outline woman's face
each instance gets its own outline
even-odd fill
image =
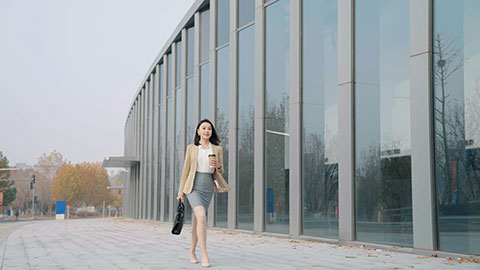
[[[197,132],[201,138],[201,139],[205,140],[209,140],[212,134],[212,129],[211,125],[207,122],[203,122],[200,126]]]

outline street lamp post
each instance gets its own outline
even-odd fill
[[[32,219],[35,219],[35,190],[34,186],[35,182],[35,175],[32,175],[31,180],[32,197]]]

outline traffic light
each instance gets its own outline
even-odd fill
[[[34,173],[31,177],[31,181],[34,185],[35,183],[35,177]]]
[[[33,190],[34,189],[33,184],[33,182],[30,182],[30,189]]]
[[[34,203],[38,203],[37,196],[34,196]]]

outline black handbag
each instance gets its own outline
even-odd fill
[[[184,221],[184,205],[182,201],[180,200],[177,207],[177,212],[174,220],[173,227],[171,233],[177,235],[179,235],[180,234],[183,227]]]

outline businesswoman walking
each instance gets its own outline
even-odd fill
[[[206,213],[212,197],[213,192],[218,193],[230,191],[230,188],[222,176],[224,170],[223,165],[223,154],[222,147],[219,145],[220,141],[212,123],[208,120],[204,118],[197,126],[193,144],[188,145],[185,158],[177,200],[184,201],[184,195],[186,196],[194,213],[194,217],[192,229],[192,239],[190,253],[190,263],[198,263],[195,253],[197,242],[199,242],[201,253],[201,265],[208,268],[210,265],[206,247]]]

